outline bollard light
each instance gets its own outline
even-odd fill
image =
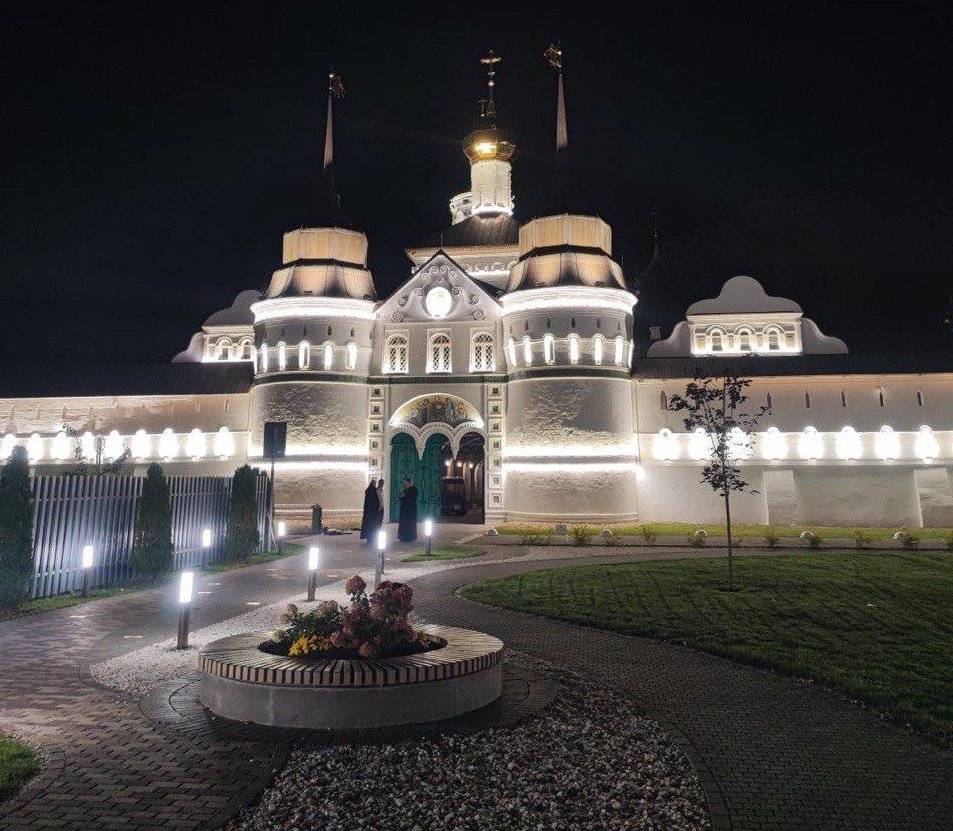
[[[429,559],[431,555],[431,550],[433,527],[433,520],[429,518],[424,521],[424,532],[426,539],[426,555]]]
[[[282,538],[286,535],[287,530],[287,526],[285,521],[280,521],[278,524],[278,536]]]
[[[382,576],[384,572],[386,546],[387,542],[386,533],[385,529],[380,529],[377,534],[377,547],[379,552],[379,556],[375,573],[375,589],[380,584]]]
[[[94,549],[92,545],[85,545],[82,550],[81,563],[83,571],[83,598],[90,598],[90,582],[91,570],[94,560]]]
[[[208,564],[208,554],[212,544],[212,530],[207,528],[202,531],[202,564],[203,570]]]
[[[179,601],[180,609],[178,626],[177,649],[184,649],[188,648],[190,606],[193,598],[194,574],[191,570],[181,571],[179,589]]]
[[[307,601],[315,601],[317,573],[319,567],[320,557],[320,551],[318,546],[313,546],[309,548],[308,561],[309,579]]]

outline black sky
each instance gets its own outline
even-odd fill
[[[4,71],[0,229],[0,353],[5,363],[165,361],[184,346],[205,317],[245,288],[262,287],[279,260],[282,232],[309,223],[319,179],[327,69],[332,62],[344,77],[347,96],[337,115],[337,174],[350,213],[367,230],[377,291],[385,295],[410,272],[402,249],[448,224],[447,198],[468,186],[468,169],[458,143],[472,125],[481,88],[478,58],[489,46],[504,54],[497,95],[501,118],[519,140],[514,176],[518,218],[528,219],[544,206],[551,163],[554,79],[540,55],[548,40],[560,38],[564,47],[571,145],[585,196],[613,226],[616,253],[633,284],[651,256],[649,208],[660,207],[664,266],[642,285],[636,328],[671,323],[691,301],[710,295],[732,274],[753,273],[770,292],[795,297],[826,331],[857,345],[873,334],[937,331],[945,315],[953,260],[949,19],[921,4],[630,4],[621,15],[610,4],[460,3],[308,3],[98,5],[61,11],[51,5],[4,11],[0,51]]]

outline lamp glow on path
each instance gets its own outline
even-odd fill
[[[315,600],[317,572],[320,562],[320,551],[318,546],[313,546],[309,548],[308,561],[309,578],[307,599],[311,602]]]
[[[194,573],[189,570],[181,571],[178,597],[180,608],[178,627],[177,649],[184,649],[188,648],[190,606],[193,598],[194,580]]]
[[[431,549],[433,529],[433,520],[429,518],[424,521],[424,533],[426,540],[426,555],[429,559],[431,555]]]
[[[82,550],[81,564],[83,571],[83,598],[89,598],[90,594],[90,572],[94,562],[94,549],[92,545],[85,545]]]

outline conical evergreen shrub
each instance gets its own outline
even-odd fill
[[[25,447],[17,446],[13,450],[7,463],[0,474],[0,604],[13,604],[23,599],[28,595],[33,566],[32,534],[33,530],[33,502],[27,453]]]
[[[240,561],[257,552],[260,545],[260,537],[258,526],[256,488],[258,474],[247,464],[236,470],[232,484],[224,549],[226,558],[231,561]]]
[[[171,570],[173,564],[172,515],[169,487],[161,465],[152,462],[148,468],[141,496],[138,501],[132,557],[132,567],[136,573],[148,575],[155,582],[161,574]]]

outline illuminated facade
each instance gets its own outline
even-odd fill
[[[734,513],[740,522],[929,525],[953,524],[953,378],[944,367],[884,368],[851,357],[844,342],[822,333],[793,300],[769,296],[752,277],[732,277],[717,297],[693,303],[671,334],[638,356],[633,330],[637,301],[612,253],[612,230],[605,221],[576,207],[564,166],[568,142],[560,71],[557,128],[557,166],[550,212],[521,225],[515,218],[511,171],[516,141],[498,125],[492,86],[476,128],[463,142],[471,173],[470,189],[450,199],[450,226],[407,251],[413,273],[389,297],[379,298],[367,262],[368,239],[341,214],[332,188],[322,195],[318,223],[284,234],[281,260],[265,291],[242,290],[231,306],[212,315],[170,366],[119,373],[106,367],[92,379],[53,373],[39,387],[0,385],[0,460],[21,443],[38,470],[56,470],[80,457],[110,459],[129,449],[133,465],[159,460],[171,471],[225,475],[245,460],[261,466],[264,422],[288,422],[288,453],[277,465],[277,499],[284,516],[303,519],[316,501],[329,518],[359,515],[366,480],[383,476],[390,484],[413,469],[421,487],[469,469],[488,519],[719,521],[722,505],[698,479],[708,438],[686,431],[667,403],[698,370],[729,369],[752,379],[751,400],[772,408],[754,442],[738,457],[757,493],[736,495]],[[324,167],[332,164],[333,144],[327,141]],[[476,442],[482,453],[463,456]]]

